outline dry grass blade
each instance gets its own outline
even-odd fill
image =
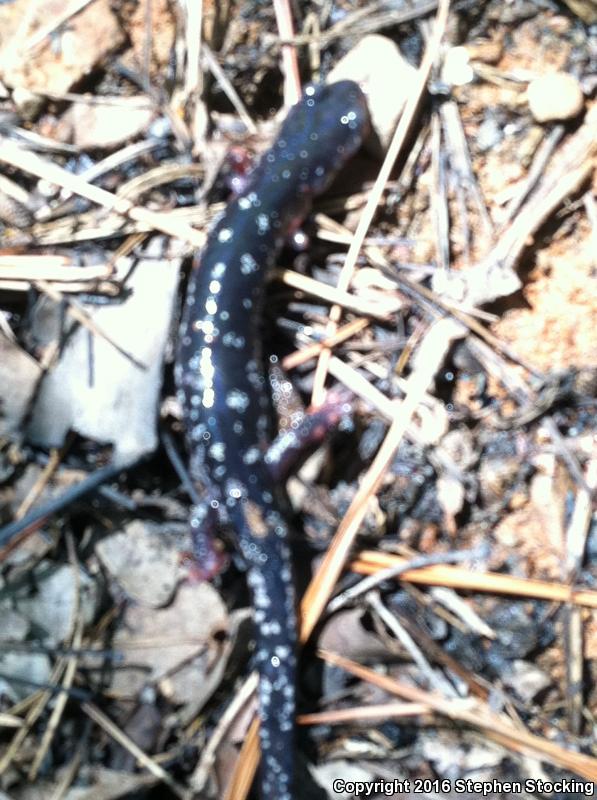
[[[457,566],[439,564],[406,571],[400,574],[400,580],[423,585],[440,586],[462,590],[525,597],[556,602],[564,602],[597,609],[597,591],[586,589],[576,589],[565,584],[514,577],[497,573],[483,572],[475,573]],[[351,565],[353,571],[366,575],[372,575],[381,570],[394,568],[399,569],[409,561],[405,558],[392,554],[373,551],[363,551]]]
[[[60,292],[67,294],[76,294],[93,291],[95,294],[107,297],[116,297],[119,291],[113,282],[94,282],[91,288],[89,282],[81,282],[73,281],[71,282],[60,282]],[[19,280],[12,281],[0,279],[0,290],[23,293],[31,289],[32,283]],[[52,286],[52,281],[47,284]]]
[[[345,292],[350,285],[357,259],[392,170],[410,131],[434,62],[437,57],[446,26],[450,0],[440,0],[432,34],[428,42],[421,64],[379,173],[368,197],[367,203],[362,213],[338,280],[337,288]],[[326,349],[320,355],[315,375],[311,402],[316,406],[323,401],[323,389],[327,373],[330,355],[330,351]],[[341,309],[337,304],[330,311],[327,335],[331,336],[335,331],[341,315]]]
[[[202,76],[200,68],[200,56],[203,44],[203,1],[185,5],[185,25],[184,29],[186,49],[186,59],[183,94],[185,103],[193,96],[199,97],[202,84]]]
[[[248,730],[232,776],[226,790],[223,800],[245,800],[249,793],[259,762],[259,719],[255,716]]]
[[[66,23],[74,16],[79,13],[95,0],[75,0],[75,2],[62,12],[58,17],[54,17],[48,24],[35,32],[26,43],[24,47],[25,52],[33,50],[43,44],[44,40]]]
[[[54,245],[66,242],[70,243],[83,242],[114,236],[121,236],[129,234],[149,233],[160,228],[148,220],[144,221],[123,219],[122,214],[94,210],[73,216],[69,216],[45,222],[35,223],[26,233],[38,245]],[[222,204],[215,204],[207,210],[202,206],[189,206],[159,213],[161,219],[167,218],[177,225],[189,226],[196,225],[202,229],[195,232],[191,248],[204,245],[206,238],[206,228],[211,220],[221,209]],[[20,231],[13,244],[18,245],[23,244],[23,235]],[[25,238],[25,243],[29,242],[30,238]]]
[[[66,189],[93,202],[132,220],[146,224],[167,234],[181,239],[196,247],[201,247],[204,241],[204,236],[183,222],[175,220],[171,215],[150,211],[89,183],[54,164],[46,161],[35,154],[25,150],[4,137],[0,137],[0,161]]]
[[[69,656],[62,682],[62,686],[65,691],[61,692],[57,697],[45,730],[28,773],[28,779],[33,783],[37,778],[41,767],[55,736],[58,732],[60,723],[68,700],[68,694],[67,690],[71,688],[74,682],[79,660],[77,655]],[[72,646],[80,649],[82,641],[83,621],[79,614],[74,635],[72,639]],[[75,565],[75,572],[78,578],[78,573]]]
[[[567,675],[568,715],[570,729],[576,734],[580,733],[582,724],[583,702],[583,675],[585,666],[583,648],[583,626],[580,608],[571,606],[566,609],[565,630],[568,658],[566,664]],[[577,491],[574,508],[566,534],[566,564],[568,577],[572,578],[581,567],[592,519],[592,496],[594,489],[595,475],[588,477],[587,486],[581,486]]]
[[[362,299],[340,288],[331,286],[309,277],[290,270],[277,270],[275,275],[287,285],[328,302],[334,303],[337,307],[341,307],[376,318],[384,319],[399,309],[402,305],[402,300],[396,296],[388,297],[386,292],[378,292],[375,300]],[[334,331],[327,333],[331,337],[336,333],[335,327]]]
[[[386,9],[386,3],[376,1],[358,9],[347,15],[328,29],[320,33],[316,43],[322,47],[343,36],[362,36],[368,33],[380,30],[385,27],[396,26],[426,16],[436,9],[438,5],[437,0],[424,0],[402,8]],[[309,34],[301,34],[294,38],[293,43],[297,45],[313,44],[313,36]]]
[[[240,709],[244,708],[250,699],[254,697],[258,684],[258,677],[257,672],[253,672],[238,691],[222,716],[206,744],[202,749],[200,757],[191,777],[189,783],[194,792],[199,793],[203,791],[215,761],[217,750],[221,742]],[[240,780],[235,771],[230,780],[231,785]]]
[[[0,775],[3,775],[11,766],[30,732],[46,709],[53,696],[53,692],[49,690],[44,690],[37,693],[33,699],[21,726],[6,749],[0,761]],[[59,658],[53,668],[48,683],[55,686],[60,679],[66,667],[67,659]]]
[[[23,721],[17,716],[11,714],[5,713],[0,713],[0,728],[19,728],[23,725]]]
[[[203,43],[202,51],[207,64],[210,70],[220,85],[241,119],[250,134],[257,134],[257,128],[244,105],[236,90],[207,44]]]
[[[61,450],[52,450],[49,460],[17,509],[14,515],[14,520],[22,519],[30,510],[39,498],[58,468],[65,453],[67,448],[65,447]]]
[[[399,402],[389,398],[355,369],[333,355],[329,363],[329,372],[340,382],[348,388],[357,396],[362,398],[390,422],[394,420],[400,406]]]
[[[61,259],[62,263],[52,257],[18,256],[13,256],[8,263],[0,263],[0,285],[6,280],[14,281],[31,282],[37,280],[45,280],[58,283],[72,283],[75,276],[80,285],[85,283],[94,284],[99,280],[109,280],[113,271],[106,265],[83,267],[76,267],[67,263],[66,259]],[[91,284],[87,289],[92,289]]]
[[[449,320],[440,320],[430,328],[417,353],[413,370],[406,384],[406,396],[395,412],[394,420],[373,462],[363,478],[356,494],[317,572],[306,591],[301,607],[301,641],[306,641],[317,623],[332,593],[366,513],[369,500],[378,489],[416,409],[426,393],[454,338],[461,335],[461,328]]]
[[[410,702],[406,703],[394,702],[368,706],[355,707],[344,709],[326,711],[299,715],[297,720],[300,725],[321,725],[366,722],[393,719],[398,719],[424,715],[429,713],[429,708],[426,704]]]
[[[113,739],[132,755],[141,765],[170,788],[173,793],[181,800],[188,800],[188,792],[175,781],[155,760],[150,757],[100,710],[92,703],[86,702],[81,704],[83,711]]]
[[[282,362],[283,369],[288,371],[298,366],[306,363],[310,360],[317,357],[324,347],[332,348],[361,332],[369,325],[369,319],[360,318],[350,322],[338,329],[335,335],[327,338],[323,341],[312,344],[285,357]]]
[[[279,36],[284,43],[281,45],[282,63],[282,70],[284,77],[284,104],[286,108],[299,101],[301,93],[300,77],[297,57],[296,46],[290,41],[294,35],[294,31],[292,15],[288,0],[273,0],[273,4]]]
[[[557,162],[543,179],[537,189],[523,206],[505,231],[488,257],[489,262],[499,264],[506,268],[513,268],[531,237],[568,196],[575,193],[590,177],[594,170],[597,157],[597,113],[594,109],[587,117],[586,121],[564,146],[559,149]]]
[[[597,780],[597,759],[567,750],[552,742],[514,726],[510,720],[491,712],[487,705],[477,700],[446,700],[439,696],[380,674],[334,653],[320,651],[320,656],[329,663],[342,668],[354,675],[390,693],[410,701],[425,704],[433,711],[481,730],[490,738],[511,750],[547,760],[553,765],[569,770],[582,777],[593,781]]]

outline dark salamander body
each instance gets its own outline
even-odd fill
[[[261,792],[264,799],[291,800],[293,793],[296,616],[294,592],[287,540],[287,526],[280,510],[279,491],[264,461],[270,418],[270,402],[262,357],[260,327],[266,279],[286,238],[306,216],[314,196],[324,191],[345,161],[359,148],[369,125],[365,98],[356,84],[345,81],[308,89],[302,100],[291,109],[275,142],[252,173],[246,190],[232,201],[210,235],[206,247],[192,270],[185,302],[175,374],[183,410],[193,479],[209,484],[211,507],[235,531],[239,549],[247,566],[248,583],[253,596],[256,631],[256,665],[260,675],[259,702],[262,759]],[[210,511],[199,507],[190,524],[199,530]]]

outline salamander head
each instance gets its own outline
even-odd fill
[[[302,99],[290,109],[273,149],[276,153],[276,161],[281,162],[288,171],[298,178],[298,190],[316,195],[324,191],[340,166],[359,149],[370,128],[369,114],[364,94],[354,81],[345,80],[327,85],[308,86]]]

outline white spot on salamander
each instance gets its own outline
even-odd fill
[[[258,234],[261,235],[265,234],[270,228],[270,224],[269,217],[265,214],[261,213],[257,215],[256,220]]]
[[[197,424],[192,428],[191,433],[191,439],[194,441],[199,441],[202,439],[205,432],[205,425],[201,424]]]
[[[222,342],[224,346],[234,348],[240,350],[244,348],[245,344],[245,337],[237,334],[233,331],[227,331],[222,338]]]
[[[224,243],[230,241],[233,237],[233,230],[230,228],[222,228],[218,233],[217,237],[219,242]]]
[[[209,448],[209,453],[210,457],[219,462],[224,462],[226,454],[226,450],[225,446],[223,442],[214,442]]]
[[[210,347],[203,347],[201,351],[199,366],[199,370],[203,387],[202,403],[205,408],[210,408],[214,405],[215,397],[213,386],[213,381],[215,374],[215,368],[212,359],[212,351]]]
[[[212,362],[212,350],[208,347],[202,347],[199,365],[199,369],[202,377],[206,382],[212,382],[215,374],[215,368]]]
[[[260,457],[260,451],[258,447],[254,446],[247,449],[243,455],[243,462],[248,465],[252,465],[258,461]]]
[[[208,296],[205,303],[205,309],[208,314],[213,315],[217,314],[218,306],[216,301],[213,296]]]
[[[258,267],[257,263],[254,258],[250,253],[245,253],[240,256],[240,270],[243,275],[247,275],[257,271]]]
[[[215,329],[213,321],[209,320],[197,320],[193,325],[194,329],[199,332],[201,332],[207,336],[210,336],[214,334]]]
[[[234,389],[227,393],[225,400],[227,407],[240,413],[244,413],[250,404],[250,399],[246,392],[238,389]]]

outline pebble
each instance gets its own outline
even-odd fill
[[[528,86],[527,97],[531,113],[537,122],[543,122],[572,119],[580,114],[584,105],[584,98],[579,81],[572,74],[561,72],[554,72],[534,79]]]
[[[89,105],[82,103],[73,104],[63,115],[53,135],[60,141],[72,142],[81,149],[102,148],[115,148],[121,146],[143,133],[155,117],[155,112],[141,96],[113,98],[115,104]]]
[[[49,0],[43,3],[32,3],[28,0],[14,0],[10,4],[11,13],[2,19],[1,31],[2,45],[0,49],[0,74],[3,84],[14,89],[40,90],[60,94],[69,91],[99,67],[107,63],[110,57],[125,45],[126,35],[119,18],[112,9],[111,0],[95,0],[91,3],[81,4],[65,23],[55,27],[51,34],[38,36],[49,24],[64,14],[65,4],[63,0]],[[44,102],[35,94],[36,102]]]
[[[474,71],[470,64],[470,58],[469,53],[465,47],[452,47],[446,52],[441,72],[442,80],[450,86],[462,86],[471,83],[474,78]]]

